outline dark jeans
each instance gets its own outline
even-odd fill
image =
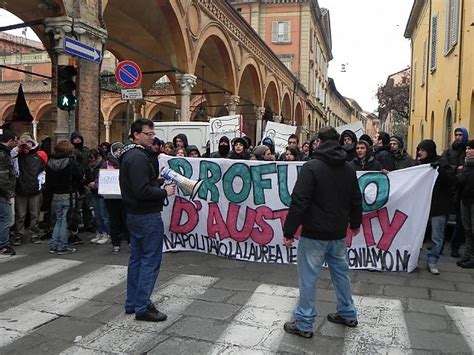
[[[143,215],[127,213],[127,224],[130,235],[130,247],[131,251],[128,265],[127,286],[127,296],[125,306],[125,310],[135,310],[135,314],[144,314],[147,310],[148,305],[151,303],[151,296],[158,276],[161,263],[162,255],[163,240],[164,228],[160,213],[143,214]]]
[[[128,229],[126,224],[127,214],[121,199],[105,199],[105,203],[109,216],[110,233],[112,241],[112,246],[120,246],[122,240],[126,240],[128,244],[130,239]]]

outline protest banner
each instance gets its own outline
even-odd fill
[[[363,133],[364,135],[364,129],[363,124],[361,121],[357,121],[357,122],[352,123],[336,127],[335,127],[338,133],[340,134],[344,131],[346,130],[350,130],[354,132],[358,140]]]
[[[290,135],[296,133],[296,126],[292,126],[284,124],[277,123],[269,121],[266,125],[264,134],[264,138],[268,137],[272,138],[275,145],[275,152],[280,153],[285,152],[286,148],[288,145],[288,139]]]
[[[99,171],[98,188],[98,192],[100,196],[101,194],[104,198],[111,199],[121,199],[121,194],[119,182],[119,170],[111,169],[110,170],[104,169],[100,169]]]
[[[189,192],[178,189],[176,195],[169,198],[169,205],[163,211],[162,217],[165,224],[164,251],[196,251],[247,261],[274,263],[296,263],[297,243],[288,249],[283,246],[282,226],[285,220],[291,200],[291,192],[303,162],[268,162],[220,159],[216,161],[196,158],[179,158],[160,155],[160,166],[168,166],[175,171],[190,179],[203,181],[195,199],[189,200]],[[431,193],[438,173],[427,164],[385,174],[378,172],[358,172],[358,179],[363,198],[363,219],[360,233],[353,237],[346,237],[346,242],[349,264],[352,269],[371,269],[383,271],[398,271],[411,272],[416,268],[430,209]]]
[[[221,137],[226,136],[231,140],[236,137],[241,137],[242,129],[242,115],[233,115],[231,116],[226,116],[211,118],[209,122],[210,128],[210,151],[213,152],[218,151],[218,147],[219,141]]]

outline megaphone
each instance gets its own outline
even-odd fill
[[[166,180],[170,181],[175,184],[183,190],[190,194],[193,201],[199,189],[203,182],[203,180],[196,181],[189,179],[173,170],[169,168],[165,167],[162,171],[162,177]]]

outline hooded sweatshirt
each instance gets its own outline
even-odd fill
[[[303,225],[301,237],[319,240],[337,240],[345,238],[347,225],[354,229],[360,227],[362,216],[362,210],[361,195],[355,171],[346,162],[346,153],[335,139],[321,143],[319,148],[314,151],[313,159],[304,164],[300,172],[293,190],[291,205],[283,228],[284,238],[292,238],[299,226]]]
[[[50,194],[67,194],[78,190],[78,186],[82,183],[83,175],[81,170],[77,162],[72,155],[62,154],[55,154],[50,158],[46,167],[46,178],[45,193]]]
[[[465,162],[465,151],[469,136],[466,128],[460,127],[461,128],[456,128],[454,132],[461,131],[463,134],[463,139],[461,143],[453,142],[450,148],[448,148],[444,151],[442,155],[456,171],[459,166],[463,166]]]
[[[228,137],[227,136],[223,136],[219,139],[218,150],[218,151],[211,153],[211,158],[227,158],[228,155],[230,151],[230,141]],[[225,142],[228,144],[223,144],[221,143]]]
[[[349,130],[344,130],[340,136],[339,141],[339,142],[343,148],[347,155],[345,159],[349,162],[353,160],[356,156],[356,153],[355,148],[356,150],[357,137],[353,131]],[[344,145],[344,136],[348,136],[351,138],[352,142],[351,144]]]
[[[359,144],[364,144],[367,150],[365,158],[360,159],[356,156],[350,163],[350,165],[354,170],[359,171],[381,171],[382,167],[380,163],[374,158],[372,149],[371,148],[366,140],[359,140],[356,145]]]
[[[176,141],[178,138],[182,140],[184,144],[184,146],[185,150],[188,146],[188,140],[186,135],[181,133],[182,134],[177,134],[173,139],[173,144],[175,148],[177,148]]]

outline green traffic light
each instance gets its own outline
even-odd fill
[[[64,110],[73,110],[75,107],[77,103],[77,98],[73,95],[63,95],[58,98],[58,108]]]

